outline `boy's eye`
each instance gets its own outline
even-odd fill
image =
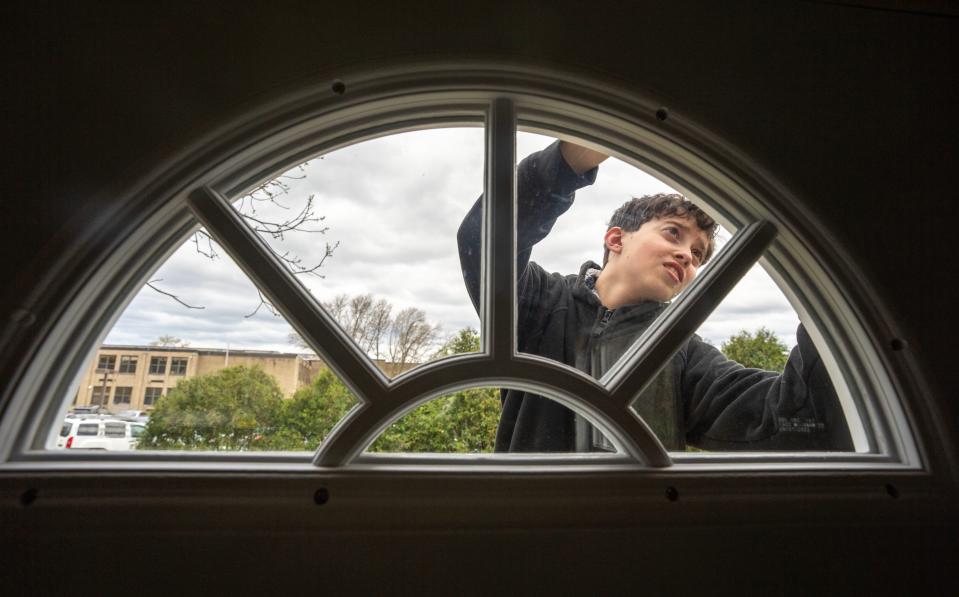
[[[673,236],[679,236],[679,230],[677,227],[673,226],[669,226],[665,228],[665,231]]]

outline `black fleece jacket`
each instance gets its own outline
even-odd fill
[[[687,443],[710,450],[852,450],[852,444],[838,400],[823,365],[805,329],[800,324],[797,334],[798,343],[791,353],[783,374],[742,367],[694,334],[632,405],[669,450],[684,450]],[[577,275],[550,274],[530,259],[533,246],[548,235],[558,217],[571,207],[576,189],[593,183],[598,169],[577,176],[564,162],[557,143],[522,160],[517,172],[518,350],[566,363],[599,379],[663,310],[667,305],[650,301],[607,311],[593,291],[591,270],[601,269],[596,263],[586,262]],[[610,446],[607,441],[568,408],[541,396],[516,390],[502,390],[503,409],[496,439],[496,451],[523,452],[586,451]],[[467,215],[458,232],[459,251],[465,283],[475,306],[479,306],[481,197]]]

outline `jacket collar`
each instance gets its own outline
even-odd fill
[[[598,294],[595,289],[596,281],[603,268],[592,261],[587,261],[581,266],[577,282],[573,289],[574,295],[581,299],[598,308],[603,307]],[[669,304],[655,301],[643,301],[635,304],[625,305],[615,310],[618,319],[633,318],[645,319],[657,317]]]

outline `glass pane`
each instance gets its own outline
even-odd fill
[[[519,319],[517,328],[519,349],[567,364],[599,378],[613,367],[633,341],[662,310],[665,304],[693,279],[695,267],[689,262],[705,260],[710,245],[708,235],[688,219],[672,214],[683,205],[670,202],[676,191],[638,169],[613,158],[603,161],[597,170],[574,171],[558,141],[523,132],[518,137],[518,154],[524,157],[519,164],[517,235],[522,269],[518,291]],[[638,205],[630,211],[620,210],[632,197],[658,197]],[[609,237],[610,249],[606,245],[606,236],[615,215],[620,235]],[[687,262],[682,265],[673,252],[682,247],[687,253]],[[658,221],[658,227],[649,234],[654,222],[642,223],[647,219]],[[680,244],[672,235],[682,235]]]
[[[65,441],[62,448],[95,447],[110,450],[315,450],[333,425],[354,403],[352,398],[342,400],[340,394],[314,391],[335,378],[321,359],[295,344],[289,324],[263,297],[227,254],[201,230],[189,239],[163,264],[136,296],[107,335],[103,344],[91,355],[76,392],[75,403],[66,421],[88,416],[107,423],[107,436],[125,437],[128,422],[119,422],[121,416],[146,424],[132,429],[138,442],[115,442],[94,446]],[[137,363],[125,369],[122,363]],[[320,418],[314,413],[325,408]],[[89,414],[93,404],[97,414]]]
[[[78,426],[77,435],[84,436],[94,436],[98,434],[99,425],[96,423],[89,423],[87,424],[81,424]]]
[[[526,157],[518,167],[517,245],[522,268],[518,291],[518,346],[521,351],[553,359],[600,378],[613,370],[634,343],[671,302],[683,300],[683,292],[695,277],[708,270],[730,235],[666,185],[628,164],[538,135],[519,134],[517,155]],[[685,450],[687,445],[727,450],[851,450],[845,423],[835,392],[810,343],[792,364],[805,363],[794,375],[778,377],[776,372],[748,371],[727,359],[717,348],[696,338],[685,345],[653,380],[633,406],[669,450]],[[613,446],[592,427],[560,405],[532,394],[515,391],[505,396],[502,435],[509,437],[509,451],[610,451]],[[767,277],[762,285],[755,274],[746,277],[704,326],[703,332],[721,342],[743,328],[767,337],[760,324],[772,327],[795,345],[797,317],[777,287]],[[777,360],[756,361],[754,366],[774,370],[785,363],[785,354]]]
[[[478,316],[464,287],[456,240],[459,221],[483,190],[484,134],[481,128],[423,130],[393,135],[360,143],[309,160],[234,202],[235,207],[358,345],[390,378],[449,352],[447,345],[466,329],[480,330]]]
[[[664,309],[667,302],[692,280],[694,266],[708,257],[710,238],[694,222],[682,217],[683,202],[675,202],[676,191],[642,171],[616,159],[610,159],[540,135],[520,132],[517,139],[518,170],[517,177],[517,248],[519,260],[517,342],[519,351],[546,357],[600,378],[616,365],[627,350]],[[590,425],[564,407],[535,394],[512,391],[505,398],[503,435],[509,451],[528,452],[610,451],[614,449]],[[616,237],[606,235],[615,213],[634,197],[658,197],[620,215]],[[649,233],[652,224],[642,222],[661,212],[661,225]],[[678,247],[686,249],[686,261],[681,264],[673,254]]]
[[[822,361],[820,353],[786,297],[758,262],[739,282],[701,326],[684,351],[685,369],[694,371],[696,382],[687,384],[695,388],[685,403],[686,450],[735,451],[852,451],[855,445],[865,446],[860,417],[851,403],[844,405]],[[731,236],[721,228],[718,238],[720,246]]]
[[[394,423],[381,434],[368,449],[369,452],[442,453],[489,453],[494,451],[497,427],[500,416],[500,389],[484,387],[466,390],[443,396],[421,405]]]
[[[126,433],[126,424],[122,423],[114,422],[106,422],[104,425],[105,433],[103,434],[107,437],[124,437]]]

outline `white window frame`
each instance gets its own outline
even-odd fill
[[[672,470],[921,469],[922,459],[897,390],[914,380],[888,375],[895,369],[880,347],[888,343],[881,313],[866,313],[848,290],[862,283],[825,239],[814,238],[815,222],[797,209],[788,192],[720,140],[679,117],[657,118],[658,103],[611,87],[501,67],[498,71],[465,69],[356,76],[344,97],[319,90],[226,134],[216,149],[187,160],[143,190],[159,207],[148,213],[92,268],[25,373],[0,428],[0,462],[58,467],[67,464],[194,467],[263,466],[310,466],[322,469],[446,465],[466,469],[488,467],[518,472],[557,464],[570,471],[612,466],[640,470],[668,468]],[[315,155],[383,135],[422,128],[485,124],[487,133],[484,284],[481,312],[485,343],[480,353],[446,358],[389,379],[360,352],[231,207],[229,198]],[[301,454],[151,453],[80,455],[49,452],[80,369],[149,275],[197,226],[196,217],[362,402],[340,422],[310,461]],[[513,241],[514,218],[516,127],[591,143],[657,176],[698,203],[709,205],[722,225],[738,232],[713,264],[645,335],[620,366],[598,381],[564,365],[515,351],[515,263]],[[793,304],[822,354],[861,453],[668,454],[650,429],[624,406],[759,258]],[[381,455],[362,452],[389,424],[425,401],[455,390],[483,386],[506,386],[535,391],[575,409],[603,431],[621,451],[617,454],[533,455]],[[859,414],[867,424],[855,429]],[[38,379],[56,381],[41,388]]]

